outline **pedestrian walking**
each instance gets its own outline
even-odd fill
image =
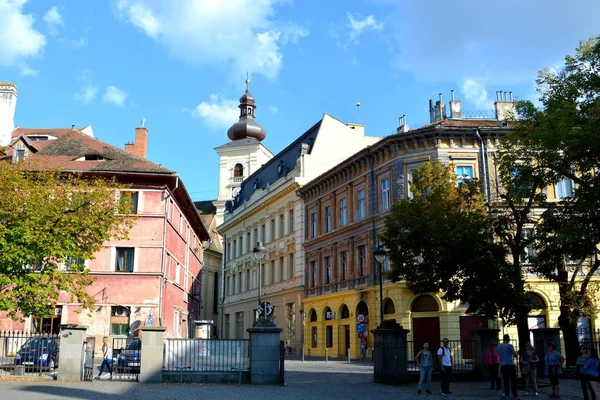
[[[423,386],[425,386],[425,390],[427,394],[432,394],[431,389],[431,382],[433,363],[433,355],[430,350],[430,346],[428,342],[424,342],[423,349],[418,352],[415,358],[415,360],[420,367],[420,379],[418,385],[418,394],[421,394]]]
[[[539,395],[537,391],[537,365],[539,361],[536,351],[532,347],[531,343],[526,343],[525,349],[520,358],[521,372],[525,379],[526,385],[526,391],[525,395],[531,394],[535,396]]]
[[[591,397],[592,400],[600,399],[600,388],[598,384],[600,374],[599,369],[600,361],[599,363],[597,351],[592,347],[586,350],[588,357],[583,368],[582,374],[585,378],[590,387]],[[587,394],[587,392],[584,392],[584,399]]]
[[[447,338],[444,338],[442,342],[442,346],[438,349],[437,354],[438,360],[440,364],[441,368],[441,389],[442,395],[449,395],[453,394],[450,390],[450,380],[452,372],[453,358],[451,349],[448,347],[449,341]]]
[[[112,349],[109,343],[108,337],[104,337],[103,340],[102,350],[103,358],[99,373],[96,379],[100,379],[100,378],[103,373],[105,365],[106,366],[110,375],[110,379],[112,379],[112,365],[113,360],[112,353]]]
[[[514,400],[519,400],[516,383],[516,367],[513,359],[518,357],[513,345],[510,342],[510,336],[506,333],[503,337],[503,343],[498,346],[498,350],[500,363],[500,368],[503,378],[503,395],[508,397],[510,392],[512,392],[512,396]]]
[[[361,339],[360,349],[361,351],[361,361],[366,358],[367,346],[367,339],[364,335]]]
[[[591,384],[589,376],[586,371],[585,366],[590,356],[589,355],[587,347],[582,345],[580,348],[580,354],[576,361],[576,375],[580,382],[583,395],[583,400],[596,400]]]
[[[492,342],[489,348],[486,353],[486,364],[489,375],[490,383],[490,390],[496,390],[500,389],[499,365],[499,356],[497,348],[498,345],[497,342]]]
[[[556,347],[554,343],[549,343],[547,353],[545,359],[545,373],[549,378],[551,386],[551,392],[550,398],[560,398],[560,391],[559,376],[563,373],[561,368],[566,358],[556,351]]]

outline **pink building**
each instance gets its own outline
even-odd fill
[[[62,297],[53,315],[26,317],[24,322],[16,322],[6,318],[0,318],[0,330],[18,330],[34,333],[58,332],[60,324],[70,323],[88,325],[88,336],[102,337],[137,336],[142,325],[166,326],[168,337],[189,337],[194,331],[194,320],[200,319],[201,290],[200,273],[203,263],[203,244],[208,245],[209,235],[181,179],[172,171],[145,159],[148,134],[146,127],[135,128],[135,142],[127,144],[123,150],[94,138],[93,130],[90,126],[83,128],[52,129],[14,128],[6,156],[35,165],[109,177],[114,176],[120,181],[131,185],[132,197],[132,212],[137,217],[127,240],[106,242],[94,260],[80,260],[97,280],[88,290],[97,299],[94,308],[77,314],[78,305],[69,303],[67,293]]]

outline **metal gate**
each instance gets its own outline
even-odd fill
[[[113,379],[131,381],[139,381],[139,375],[141,363],[141,348],[142,344],[140,338],[136,337],[130,337],[128,338],[113,338],[113,355],[112,359]]]
[[[82,377],[84,381],[92,381],[94,376],[94,372],[95,346],[95,337],[88,337],[84,343],[83,353],[83,377]]]

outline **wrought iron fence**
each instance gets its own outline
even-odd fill
[[[249,369],[249,358],[248,354],[249,344],[249,340],[205,339],[182,339],[171,338],[165,339],[164,352],[164,362],[163,371],[175,371],[179,372],[184,371],[192,372],[203,371],[220,372],[243,371]]]
[[[113,338],[113,346],[112,365],[113,379],[132,381],[138,381],[141,364],[141,353],[142,343],[140,339],[136,337],[131,338]]]
[[[451,340],[448,344],[453,360],[453,372],[472,372],[476,363],[480,356],[476,340]],[[420,369],[415,359],[416,354],[423,348],[423,341],[407,341],[407,355],[406,359],[408,371],[414,373],[418,373]],[[433,354],[434,363],[434,370],[439,372],[440,366],[437,357],[438,350],[440,349],[440,345],[430,343],[430,350]]]
[[[59,335],[41,334],[32,334],[20,332],[12,332],[6,331],[0,333],[0,375],[12,375],[16,376],[33,375],[44,376],[42,375],[54,376],[59,364],[59,348],[60,340]]]

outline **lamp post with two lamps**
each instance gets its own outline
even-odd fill
[[[262,280],[262,260],[266,254],[266,249],[259,240],[253,250],[253,255],[254,259],[258,261],[258,304],[260,310],[261,304]],[[262,312],[263,318],[266,318],[266,313]],[[259,316],[261,313],[259,311]]]
[[[384,318],[383,295],[383,264],[387,257],[387,252],[383,245],[379,245],[374,252],[374,257],[378,264],[379,270],[379,278],[380,296],[379,300],[380,310],[380,320],[381,326],[383,326]]]

